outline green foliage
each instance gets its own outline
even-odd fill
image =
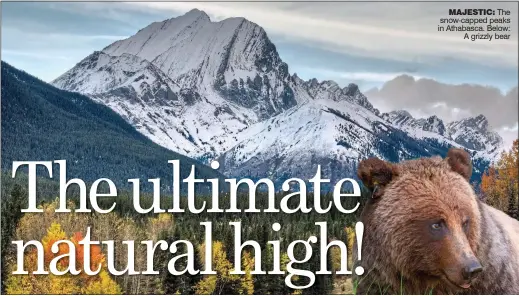
[[[150,178],[160,178],[168,182],[161,187],[163,192],[171,191],[172,169],[167,160],[180,159],[180,179],[187,177],[192,164],[196,165],[198,178],[224,178],[221,174],[191,159],[158,146],[142,135],[116,113],[84,96],[55,88],[2,62],[1,149],[3,170],[11,170],[13,161],[35,160],[46,161],[67,159],[67,179],[80,178],[89,183],[101,177],[113,180],[120,189],[116,198],[103,198],[98,204],[104,208],[116,201],[117,206],[111,214],[54,214],[52,210],[43,213],[22,215],[21,209],[27,207],[27,177],[22,169],[13,180],[9,171],[2,172],[2,271],[6,265],[13,262],[13,250],[10,242],[14,239],[36,239],[44,237],[51,221],[58,223],[67,235],[92,227],[93,235],[100,240],[165,240],[170,242],[181,239],[190,241],[196,246],[195,269],[202,267],[199,251],[204,238],[202,221],[213,221],[213,238],[220,242],[219,253],[221,259],[217,265],[225,270],[228,266],[225,261],[234,262],[234,230],[228,222],[242,221],[242,241],[255,240],[263,247],[261,265],[264,270],[272,270],[272,249],[266,241],[280,239],[283,252],[290,242],[319,234],[315,222],[326,221],[328,225],[328,239],[346,239],[344,228],[353,224],[356,217],[340,213],[334,208],[326,214],[308,213],[210,213],[192,214],[188,212],[176,215],[170,221],[163,216],[137,214],[133,208],[131,192],[124,189],[127,179],[139,178],[142,182]],[[193,294],[199,289],[209,292],[211,287],[227,294],[327,294],[332,290],[333,276],[317,275],[315,285],[309,289],[293,291],[284,284],[284,275],[247,275],[224,278],[193,276],[172,276],[167,272],[168,252],[156,252],[155,263],[159,276],[114,276],[114,280],[125,294]],[[53,201],[59,195],[59,185],[56,179],[38,178],[38,203]],[[320,269],[316,247],[311,260],[295,267],[313,271]],[[246,249],[240,258],[245,269],[250,271],[255,260],[252,250]],[[88,288],[88,293],[104,293],[103,287],[109,283],[109,278],[103,275],[98,283]],[[262,209],[268,208],[269,196],[264,192],[257,192],[256,207]],[[195,203],[198,208],[205,202],[211,208],[211,198],[200,189]],[[71,204],[78,204],[78,186],[71,186],[67,194]],[[248,208],[248,194],[241,191],[238,195],[238,208]],[[117,264],[119,270],[126,261],[124,247],[119,244]],[[165,194],[161,200],[162,209],[172,205],[171,194]],[[151,204],[151,194],[143,193],[141,205],[147,209]],[[220,208],[229,208],[229,196],[221,193]],[[54,280],[56,287],[74,288],[75,286]],[[303,258],[303,248],[295,248],[295,258]],[[298,205],[297,198],[291,198],[288,206],[295,209]],[[282,229],[278,232],[271,230],[274,222],[282,224]],[[351,209],[357,200],[350,200],[342,206]],[[284,252],[281,257],[283,269],[289,261]],[[312,207],[314,197],[309,193],[306,206]],[[296,284],[301,285],[308,279],[296,276]],[[330,201],[332,196],[328,194],[323,197],[321,204]],[[283,195],[277,193],[275,197],[277,208]],[[186,263],[179,260],[177,270],[183,269]],[[181,199],[181,208],[187,208],[187,199]],[[142,268],[144,263],[139,257],[135,265]],[[53,172],[57,177],[59,167],[55,164]],[[2,284],[6,276],[2,273]],[[209,288],[202,285],[205,280]],[[48,176],[40,170],[41,176]]]
[[[356,220],[354,214],[348,215],[342,214],[334,208],[326,214],[317,214],[314,210],[306,214],[299,212],[293,214],[277,213],[208,213],[192,214],[187,211],[181,214],[138,214],[133,209],[130,192],[120,190],[115,211],[109,214],[85,213],[54,213],[52,207],[42,213],[24,215],[20,224],[20,217],[13,217],[3,222],[2,243],[10,242],[12,234],[4,230],[17,228],[18,238],[26,240],[42,237],[50,226],[42,223],[58,222],[67,234],[86,230],[86,226],[91,226],[94,237],[100,240],[154,240],[165,240],[170,243],[179,239],[191,241],[195,247],[195,269],[203,269],[200,251],[204,240],[204,229],[199,223],[203,221],[213,221],[213,241],[219,241],[219,262],[214,264],[215,268],[228,269],[228,262],[234,262],[234,229],[228,222],[241,221],[242,229],[242,242],[246,240],[255,240],[262,246],[261,265],[264,271],[272,270],[273,249],[267,240],[281,240],[281,267],[284,271],[289,258],[285,253],[289,243],[296,240],[305,239],[312,235],[319,235],[319,229],[314,222],[326,221],[328,228],[328,239],[341,239],[351,248],[349,231],[344,227],[351,227]],[[330,294],[336,279],[334,275],[316,275],[316,283],[308,289],[294,291],[285,285],[285,275],[247,275],[224,278],[185,275],[179,276],[171,276],[167,269],[168,262],[172,257],[170,252],[155,252],[155,270],[159,271],[159,275],[149,276],[113,276],[124,294],[193,294],[197,291],[208,293],[213,287],[228,294],[299,294]],[[2,185],[13,189],[11,194],[4,195],[3,199],[11,202],[1,205],[11,208],[1,213],[21,214],[19,209],[26,207],[26,194],[19,185],[26,181],[26,176],[20,175],[14,180],[7,176],[2,181]],[[42,186],[40,199],[50,201],[54,199],[50,193],[57,185],[55,181],[40,180],[38,184]],[[320,270],[318,248],[314,245],[312,259],[295,267],[313,271]],[[242,254],[242,263],[245,270],[253,268],[252,259],[254,255],[253,249],[246,248]],[[116,266],[118,270],[124,269],[126,248],[118,243],[115,248],[120,248]],[[257,192],[256,203],[257,208],[268,208],[268,195],[264,192]],[[332,248],[328,254],[328,265],[330,269],[336,270],[338,254]],[[237,208],[248,208],[248,194],[238,193]],[[208,196],[198,196],[196,202],[199,208],[204,200],[210,208],[212,199]],[[352,198],[343,200],[344,208],[352,208],[357,201]],[[226,208],[229,203],[228,195],[221,195],[220,208]],[[295,247],[295,258],[304,258],[304,248]],[[145,264],[143,256],[137,256],[137,269],[144,269]],[[184,260],[177,260],[176,270],[183,270],[187,264]],[[165,195],[162,202],[164,208],[171,204],[171,195]],[[295,284],[300,285],[307,283],[308,279],[304,277],[295,277]],[[272,225],[275,221],[281,224],[281,230],[277,232],[272,230]],[[323,206],[332,198],[331,193],[322,197]],[[290,199],[288,206],[294,209],[297,205],[297,199]],[[143,204],[151,204],[150,195],[143,195]],[[13,258],[14,253],[8,249],[6,255],[2,254],[2,258]],[[313,206],[313,196],[309,194],[306,206]],[[277,208],[283,195],[279,194],[275,196]],[[187,199],[182,198],[181,207],[187,208]],[[184,253],[184,245],[180,244],[178,254]],[[145,250],[137,250],[135,254],[141,254]],[[103,208],[103,199],[99,204]]]
[[[170,191],[173,170],[168,161],[177,159],[181,162],[180,174],[182,179],[188,176],[192,164],[196,165],[198,178],[217,178],[224,179],[222,175],[208,167],[190,158],[168,150],[156,144],[138,132],[120,116],[106,106],[97,103],[86,96],[58,89],[22,71],[16,69],[2,61],[1,66],[2,75],[1,84],[2,95],[1,118],[1,164],[3,170],[12,169],[12,161],[42,161],[67,160],[67,178],[80,178],[91,183],[100,177],[112,179],[118,187],[129,186],[127,179],[138,178],[145,180],[152,177],[170,181],[162,186],[163,191]],[[54,175],[58,174],[58,165],[54,165]],[[41,176],[49,176],[45,171],[40,170]]]
[[[5,259],[7,254],[12,251],[11,242],[17,225],[23,214],[21,210],[27,202],[27,194],[20,185],[16,184],[6,189],[5,184],[2,179],[2,191],[1,214],[1,254],[2,258],[1,263],[1,274],[2,292],[4,292],[5,282],[7,275],[6,271],[7,263]],[[4,190],[8,191],[10,193],[3,194]]]

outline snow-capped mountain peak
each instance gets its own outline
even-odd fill
[[[482,114],[472,118],[469,118],[462,120],[463,124],[468,125],[469,125],[480,130],[481,131],[487,131],[487,130],[489,126],[487,118]]]
[[[177,92],[181,88],[152,63],[137,56],[131,54],[125,53],[118,57],[111,56],[103,52],[95,51],[76,65],[75,67],[59,77],[53,83],[55,86],[69,90],[89,94],[100,94],[138,81],[142,87],[146,83],[152,83],[159,82]]]
[[[488,121],[485,116],[481,114],[475,117],[471,117],[449,123],[447,126],[447,132],[450,138],[467,148],[480,151],[488,151],[497,154],[497,153],[503,144],[502,138],[495,132],[490,129]]]
[[[100,51],[95,52],[52,82],[58,87],[91,95],[95,99],[109,106],[135,125],[137,129],[161,145],[196,158],[213,157],[234,145],[238,139],[235,134],[252,124],[280,113],[298,104],[297,99],[308,101],[309,96],[296,86],[288,71],[288,66],[280,59],[276,49],[261,27],[242,18],[233,18],[217,22],[212,22],[205,13],[199,10],[192,10],[182,16],[151,24],[127,39],[117,41]]]
[[[417,128],[424,131],[433,132],[443,136],[445,132],[445,126],[442,120],[434,115],[427,118],[414,118],[408,111],[404,110],[398,110],[387,113],[383,113],[381,117],[393,124],[402,128],[408,127]]]
[[[422,118],[416,119],[408,112],[404,110],[398,110],[382,114],[382,118],[402,129],[410,131],[415,130],[430,132],[434,133],[458,144],[461,146],[479,153],[479,156],[484,158],[490,161],[494,160],[497,156],[503,143],[502,138],[495,132],[490,129],[488,121],[484,115],[480,115],[463,119],[445,124],[441,119],[434,115],[427,118]]]
[[[193,18],[195,19],[202,18],[210,21],[210,17],[203,11],[196,8],[194,8],[192,9],[183,15],[184,18]]]
[[[357,161],[370,156],[376,156],[392,161],[444,153],[449,146],[465,147],[482,157],[488,155],[492,145],[499,143],[493,134],[485,132],[489,123],[481,118],[446,125],[436,116],[417,120],[405,111],[396,111],[381,115],[355,83],[342,87],[334,81],[313,79],[306,81],[289,72],[288,65],[282,61],[274,45],[260,26],[243,18],[233,18],[214,22],[202,11],[194,9],[182,16],[150,24],[129,38],[115,42],[102,50],[94,52],[53,82],[56,87],[84,93],[115,110],[142,133],[160,145],[202,161],[218,158],[222,160],[221,170],[230,176],[268,176],[279,178],[298,172],[314,172],[318,163],[331,178],[353,175]]]
[[[332,100],[337,102],[344,101],[352,102],[357,104],[365,108],[378,115],[379,111],[373,107],[373,106],[366,97],[359,91],[358,85],[351,83],[347,87],[341,88],[336,82],[329,80],[325,80],[321,82],[314,78],[302,83],[304,88],[313,99]]]

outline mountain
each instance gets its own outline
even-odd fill
[[[410,113],[404,110],[400,110],[382,114],[382,117],[386,120],[401,128],[409,127],[425,131],[436,133],[442,136],[445,136],[445,126],[442,120],[435,116],[434,115],[427,118],[422,118],[416,119],[412,117]]]
[[[157,145],[140,133],[117,113],[81,94],[61,90],[9,65],[2,61],[1,66],[2,75],[1,84],[2,101],[1,108],[1,135],[2,169],[11,170],[13,161],[34,160],[49,161],[67,159],[67,178],[79,177],[87,182],[92,182],[99,178],[109,178],[119,186],[128,186],[127,179],[140,178],[142,183],[151,178],[159,178],[163,180],[162,186],[164,190],[171,190],[173,174],[172,167],[168,160],[179,159],[181,164],[181,178],[187,177],[192,165],[196,165],[197,175],[202,178],[219,178],[223,180],[224,176],[201,163]],[[53,176],[57,178],[57,170]],[[41,176],[49,176],[46,172]]]
[[[368,100],[365,95],[360,92],[358,85],[351,83],[347,87],[341,88],[336,82],[328,80],[320,82],[314,78],[307,81],[303,83],[303,87],[313,99],[322,99],[336,101],[349,101],[365,108],[377,115],[380,114],[379,110],[373,107],[373,106]],[[298,79],[296,75],[295,79]]]
[[[213,158],[237,144],[237,134],[248,126],[282,112],[298,104],[287,64],[282,62],[275,48],[261,27],[242,18],[233,18],[213,23],[204,12],[193,10],[182,16],[151,24],[131,37],[114,43],[99,52],[94,52],[52,83],[57,87],[86,94],[95,100],[109,106],[133,124],[140,132],[161,145],[199,159]]]
[[[496,133],[489,131],[489,127],[488,120],[481,114],[475,117],[463,119],[449,123],[447,127],[449,136],[458,143],[470,149],[476,150],[493,149],[501,144],[502,140]]]
[[[396,126],[411,133],[417,130],[421,132],[430,132],[441,136],[463,147],[473,151],[476,158],[482,158],[488,161],[494,160],[499,154],[503,143],[502,139],[497,133],[492,131],[489,126],[488,121],[484,115],[479,115],[475,117],[466,118],[458,121],[454,121],[446,124],[436,116],[431,116],[427,118],[414,118],[405,109],[382,114],[382,118]]]
[[[290,74],[286,63],[281,60],[274,45],[261,27],[243,18],[232,18],[217,22],[212,22],[205,13],[195,9],[182,16],[151,24],[127,39],[117,41],[103,49],[88,56],[52,83],[59,88],[81,92],[116,111],[146,137],[163,146],[207,163],[211,158],[221,161],[220,171],[229,176],[258,178],[270,177],[279,182],[288,177],[310,177],[314,175],[318,164],[322,166],[324,176],[334,181],[340,178],[355,176],[356,164],[365,157],[376,156],[395,162],[410,158],[445,154],[450,146],[463,147],[476,158],[475,178],[493,158],[501,143],[499,136],[470,122],[445,124],[436,116],[425,119],[415,119],[403,111],[381,114],[354,83],[342,88],[334,81],[302,80],[295,74]]]

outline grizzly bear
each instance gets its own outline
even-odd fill
[[[362,161],[358,168],[358,177],[372,193],[359,218],[365,227],[361,251],[362,259],[354,264],[365,268],[363,275],[354,275],[353,284],[357,294],[519,294],[519,221],[484,203],[477,198],[469,182],[472,172],[472,165],[469,154],[461,149],[451,148],[445,159],[438,157],[414,159],[396,164],[373,158]],[[353,258],[358,258],[355,245]]]

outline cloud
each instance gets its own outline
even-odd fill
[[[203,2],[199,3],[179,2],[130,2],[127,9],[143,8],[176,12],[185,12],[195,7],[205,11],[214,19],[220,20],[229,17],[244,17],[263,26],[268,32],[278,34],[330,50],[351,54],[407,61],[424,62],[432,64],[447,57],[489,65],[507,67],[517,67],[518,61],[516,53],[518,46],[516,33],[511,35],[512,40],[499,40],[471,42],[463,39],[463,32],[437,32],[437,26],[441,17],[448,17],[448,8],[480,8],[482,3],[376,3],[378,9],[374,9],[374,3],[351,2],[347,3],[244,3],[225,3]],[[517,11],[517,3],[485,3],[484,7],[507,8],[513,11]],[[517,28],[517,15],[513,13],[511,28]]]
[[[111,43],[117,40],[126,38],[129,36],[115,35],[89,34],[77,34],[61,32],[48,32],[44,34],[37,32],[30,32],[11,27],[2,27],[2,50],[1,48],[2,59],[16,67],[23,69],[45,81],[51,81],[72,67],[78,62],[90,54],[95,50],[99,50]]]
[[[26,45],[25,43],[19,42],[13,42],[17,36],[22,36],[29,40],[24,40],[24,42],[41,45],[46,48],[61,48],[62,51],[66,51],[71,45],[75,45],[75,47],[80,47],[85,45],[85,43],[90,43],[99,41],[104,42],[113,42],[119,40],[128,38],[128,35],[114,35],[92,34],[79,34],[60,32],[47,32],[43,34],[39,32],[29,32],[12,27],[5,28],[2,28],[2,32],[6,39],[12,45],[19,44]],[[1,47],[5,49],[5,46]]]
[[[303,70],[312,71],[318,77],[324,77],[334,79],[343,79],[353,81],[379,82],[386,82],[395,78],[399,76],[405,75],[410,72],[362,72],[364,71],[356,72],[351,72],[337,71],[326,69],[322,69],[308,68],[302,67]],[[425,78],[422,76],[417,76],[413,75],[416,79]]]
[[[53,59],[62,60],[69,60],[70,58],[66,56],[50,55],[32,52],[30,51],[23,51],[15,50],[3,49],[2,48],[1,53],[3,57],[8,56],[17,56],[29,58],[40,59],[46,59],[55,60]]]
[[[368,92],[368,98],[381,110],[407,109],[421,116],[436,114],[448,121],[482,113],[503,134],[512,134],[517,122],[517,92],[506,95],[491,87],[478,86],[448,87],[434,85],[430,81],[454,83],[462,82],[491,83],[505,89],[517,82],[517,34],[511,34],[512,39],[473,42],[465,40],[457,32],[437,32],[438,20],[447,16],[449,8],[505,8],[516,12],[518,3],[452,3],[340,2],[326,3],[306,2],[149,2],[112,3],[108,2],[84,3],[10,3],[2,4],[2,54],[15,64],[46,80],[54,79],[93,51],[102,49],[113,41],[123,39],[152,22],[178,16],[196,7],[208,13],[214,22],[230,17],[244,17],[264,27],[279,48],[285,48],[280,53],[291,69],[306,78],[331,79],[343,84],[355,82],[365,89],[388,82],[390,86],[405,73],[412,74],[415,80],[407,93],[389,88]],[[517,31],[517,13],[512,13],[510,26]],[[389,100],[376,99],[372,94],[389,95]],[[12,13],[4,15],[8,6]]]
[[[101,2],[35,3],[6,3],[3,8],[2,44],[9,44],[10,49],[38,50],[42,48],[77,48],[76,44],[87,44],[84,48],[99,50],[111,42],[133,34],[150,23],[178,16],[196,7],[207,12],[214,22],[230,17],[245,17],[265,28],[280,50],[280,54],[293,70],[300,72],[302,67],[322,68],[347,74],[338,77],[344,84],[349,77],[365,76],[370,81],[384,76],[369,73],[395,72],[394,74],[410,73],[425,77],[432,77],[455,83],[465,81],[479,83],[491,76],[495,85],[507,87],[517,79],[517,36],[512,34],[513,41],[469,42],[460,38],[456,33],[436,32],[438,19],[445,16],[449,8],[481,6],[481,3],[443,3],[327,2],[323,3],[293,2],[123,2]],[[513,9],[518,3],[484,3],[485,7],[501,7]],[[64,33],[61,43],[54,37],[55,42],[42,44],[41,40]],[[517,27],[517,14],[512,14],[512,27]],[[307,57],[300,57],[300,48],[306,48]],[[17,34],[10,34],[5,29],[18,29]],[[309,78],[318,76],[306,71]],[[14,36],[13,40],[6,40],[5,36]],[[314,60],[313,65],[302,58]],[[389,80],[395,76],[387,73]],[[492,74],[482,75],[489,70]],[[30,32],[32,37],[25,37]]]
[[[373,89],[366,92],[368,99],[378,108],[385,112],[393,110],[405,109],[415,116],[422,117],[436,115],[447,122],[481,114],[486,115],[490,125],[504,137],[517,138],[518,111],[519,103],[517,86],[505,93],[494,87],[471,84],[465,84],[455,85],[442,83],[429,78],[417,79],[407,75],[403,75],[385,83],[380,89]]]
[[[506,126],[496,130],[498,131],[498,132],[501,136],[503,138],[504,146],[507,149],[512,146],[514,140],[518,139],[519,128],[519,124],[517,123],[516,122],[515,126],[509,127]]]

